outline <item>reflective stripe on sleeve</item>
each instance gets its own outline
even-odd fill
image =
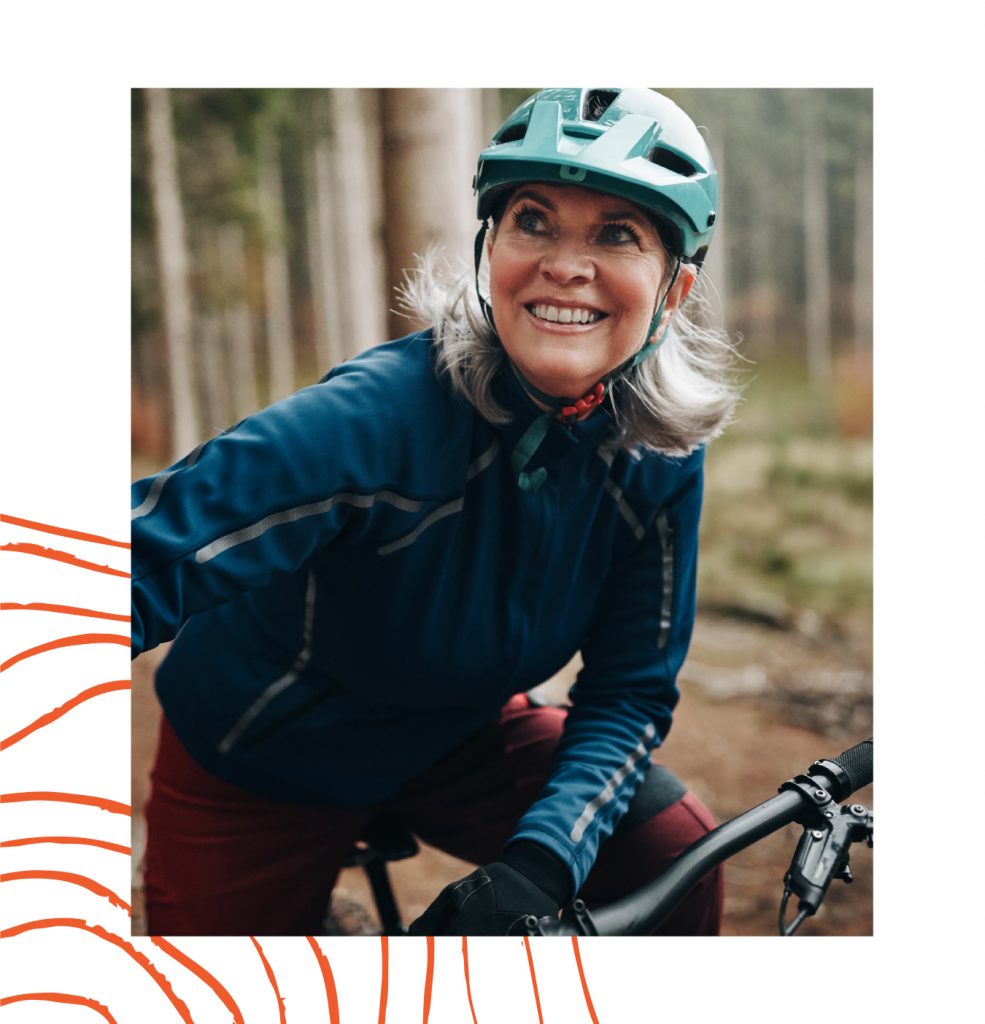
[[[651,722],[644,730],[643,737],[626,760],[617,770],[598,796],[588,803],[576,821],[570,833],[570,840],[575,843],[580,842],[586,830],[595,818],[598,812],[615,798],[616,792],[621,783],[630,775],[638,763],[649,756],[648,744],[656,737],[656,726]]]
[[[671,627],[674,583],[674,561],[673,534],[666,514],[661,514],[656,521],[656,526],[661,546],[662,560],[662,590],[660,614],[660,625],[658,637],[658,648],[664,648],[668,641]]]
[[[629,526],[637,540],[641,540],[645,534],[645,529],[625,498],[623,489],[612,480],[611,476],[607,476],[604,485],[605,489],[614,499],[620,514]],[[606,449],[600,449],[596,454],[611,468],[613,461],[613,453]]]
[[[132,509],[130,515],[131,521],[145,516],[151,513],[157,505],[166,482],[183,469],[192,467],[198,459],[207,442],[202,442],[188,456],[183,466],[176,469],[160,473],[155,478],[144,499],[138,507]]]
[[[385,502],[403,511],[412,512],[419,511],[422,503],[385,490],[370,494],[360,494],[340,493],[322,501],[295,507],[269,516],[244,528],[219,538],[204,546],[195,553],[195,561],[200,564],[207,562],[231,548],[257,539],[273,527],[294,522],[307,517],[324,514],[337,504],[346,504],[363,509],[372,507],[377,501]]]
[[[311,659],[316,585],[314,573],[309,569],[306,589],[301,649],[288,671],[267,687],[241,716],[218,745],[218,749],[221,754],[228,753],[253,721],[257,718],[273,699],[293,685],[307,667]]]

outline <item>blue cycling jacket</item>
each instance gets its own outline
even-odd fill
[[[535,494],[520,491],[510,465],[510,451],[539,412],[509,370],[496,379],[493,393],[514,416],[508,427],[492,427],[434,371],[431,331],[369,349],[316,384],[242,421],[167,470],[133,485],[132,640],[134,655],[178,636],[157,675],[158,695],[173,729],[202,767],[231,783],[274,798],[340,807],[367,807],[395,798],[405,785],[491,720],[509,698],[546,680],[580,651],[584,666],[571,693],[572,705],[549,783],[514,833],[548,847],[570,867],[577,890],[621,815],[668,728],[678,695],[674,680],[685,655],[693,623],[703,449],[681,459],[618,450],[614,422],[605,408],[570,426],[554,422],[528,469],[545,466],[549,478]]]

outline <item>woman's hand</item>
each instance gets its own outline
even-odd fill
[[[477,869],[464,878],[446,886],[426,911],[409,928],[411,935],[461,935],[482,936],[520,934],[523,920],[530,915],[537,917],[556,917],[560,908],[559,903],[517,869],[499,860]]]

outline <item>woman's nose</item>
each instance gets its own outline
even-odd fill
[[[578,280],[591,280],[595,274],[595,265],[585,244],[577,240],[561,238],[557,240],[543,256],[541,260],[541,271],[548,277],[562,285]]]

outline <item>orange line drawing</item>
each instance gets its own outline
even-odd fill
[[[598,1018],[596,1014],[587,983],[581,959],[578,941],[576,936],[572,936],[571,939],[578,972],[582,987],[587,1009],[591,1018],[592,1024],[599,1024]]]
[[[320,968],[325,986],[330,1020],[330,1024],[340,1024],[339,1007],[336,986],[329,962],[313,937],[307,936],[307,940],[315,955]]]
[[[470,981],[467,937],[462,937],[462,953],[464,969],[464,975],[469,1006],[472,1016],[473,1024],[478,1024],[472,997]]]
[[[286,1017],[284,1000],[281,996],[275,975],[258,941],[254,936],[250,937],[259,955],[266,974],[270,982],[277,1001],[280,1024],[286,1024]]]
[[[117,1024],[116,1020],[106,1006],[93,999],[87,997],[65,993],[47,992],[36,992],[32,993],[23,993],[11,996],[0,997],[0,1006],[23,1001],[43,1001],[78,1005],[90,1008],[98,1012],[110,1024]]]
[[[114,813],[127,815],[131,815],[131,807],[126,804],[100,797],[49,791],[38,791],[7,794],[2,794],[0,802],[9,802],[48,801],[71,803],[92,806]]]
[[[533,990],[538,1016],[538,1024],[544,1024],[544,1020],[540,1001],[535,969],[534,965],[529,937],[523,936],[527,956]]]
[[[381,936],[381,967],[380,1000],[378,1019],[378,1024],[385,1024],[388,995],[388,936]]]
[[[66,918],[53,918],[28,922],[0,931],[0,939],[13,937],[35,930],[53,928],[75,928],[93,935],[121,949],[149,974],[174,1007],[185,1024],[195,1024],[187,1006],[175,993],[169,981],[151,962],[148,958],[123,938],[110,932],[98,925],[91,925],[82,920]]]
[[[45,880],[62,881],[82,887],[96,895],[106,898],[114,906],[125,911],[129,917],[131,913],[131,907],[111,890],[87,876],[67,872],[43,870],[25,870],[27,871],[8,872],[0,876],[0,883],[22,880]]]
[[[111,643],[129,647],[131,642],[129,637],[125,637],[118,634],[88,633],[61,638],[23,651],[13,656],[0,665],[0,671],[5,671],[18,662],[42,653],[59,648],[101,643]]]
[[[201,980],[210,987],[220,1000],[233,1016],[234,1024],[244,1024],[243,1016],[236,1003],[230,994],[220,982],[207,970],[186,954],[179,950],[165,938],[158,936],[150,936],[151,943],[161,949],[193,973]]]
[[[23,610],[51,612],[75,615],[126,622],[131,620],[130,615],[105,612],[92,609],[48,603],[35,602],[26,604],[11,602],[0,602],[0,611]]]
[[[27,543],[9,543],[0,546],[0,551],[8,551],[12,553],[21,553],[60,561],[72,566],[110,575],[129,578],[130,573],[107,566],[81,559],[72,554],[55,549],[46,548],[39,545]]]
[[[0,513],[0,522],[5,522],[39,531],[91,542],[129,549],[132,545],[128,542],[114,540],[97,535],[54,526],[16,517],[6,514]]]
[[[130,686],[129,680],[118,680],[97,685],[83,691],[62,705],[49,712],[10,736],[0,741],[0,751],[13,745],[32,733],[57,720],[65,715],[74,708],[95,697],[106,693],[129,690]]]
[[[17,839],[0,840],[0,847],[14,847],[38,844],[65,844],[93,846],[129,856],[131,855],[131,847],[92,838],[80,837],[52,836],[38,836],[36,837],[24,837]]]
[[[428,1024],[432,993],[435,957],[435,945],[433,936],[426,937],[427,951],[427,958],[425,982],[424,995],[423,1018],[423,1024]]]

